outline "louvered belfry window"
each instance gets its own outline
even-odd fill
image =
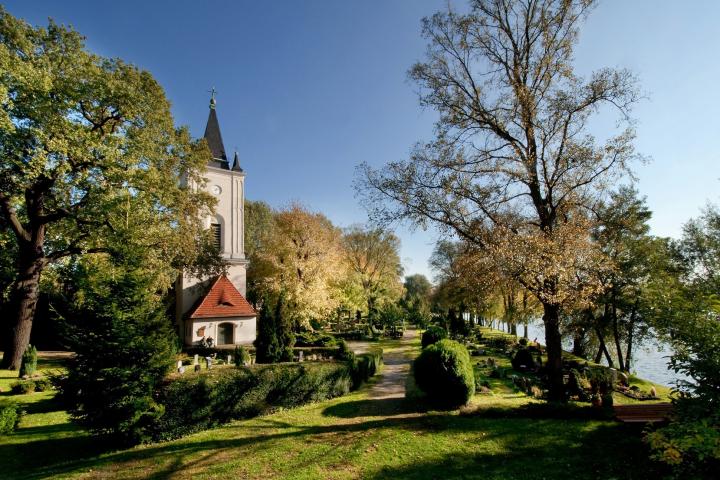
[[[214,224],[211,224],[211,229],[213,238],[213,242],[216,248],[219,250],[221,249],[221,225],[216,223],[212,223]]]

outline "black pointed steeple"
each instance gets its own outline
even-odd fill
[[[225,169],[230,169],[225,151],[215,108],[216,104],[215,97],[215,92],[213,88],[210,104],[210,111],[204,135],[212,154],[212,160],[207,164],[210,166]]]
[[[240,166],[240,162],[238,153],[239,152],[235,151],[234,156],[232,169],[233,171],[242,172],[243,170]]]

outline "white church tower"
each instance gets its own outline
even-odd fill
[[[245,174],[240,166],[237,152],[230,163],[227,158],[217,117],[215,95],[213,89],[209,115],[204,135],[212,154],[212,159],[208,164],[205,176],[207,181],[205,188],[218,200],[214,214],[205,219],[206,227],[211,229],[215,242],[227,267],[227,275],[210,278],[197,278],[184,274],[179,276],[176,287],[177,297],[176,314],[181,336],[189,346],[210,339],[218,346],[253,343],[256,332],[256,313],[246,299],[246,269],[248,264],[244,251],[244,190]]]

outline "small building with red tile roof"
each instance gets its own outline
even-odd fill
[[[250,344],[256,339],[256,313],[254,309],[229,279],[226,275],[220,275],[212,282],[210,287],[205,294],[200,297],[194,306],[187,314],[185,321],[186,326],[185,343],[191,345],[200,343],[203,339],[207,340],[211,339],[216,346]]]

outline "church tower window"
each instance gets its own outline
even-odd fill
[[[213,242],[214,246],[219,250],[221,250],[221,225],[217,223],[212,223],[211,226],[211,230]]]

